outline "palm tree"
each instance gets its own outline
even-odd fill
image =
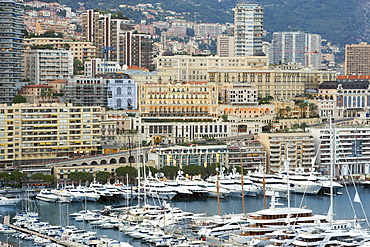
[[[311,116],[316,114],[313,114],[318,108],[316,104],[314,103],[309,103],[309,106],[308,104],[310,113]]]
[[[287,106],[286,107],[286,112],[288,117],[290,117],[290,115],[291,107]]]
[[[307,102],[301,102],[297,105],[300,107],[301,112],[301,116],[302,118],[306,117],[306,114],[303,114],[304,111],[306,111],[306,106],[307,108],[308,104]]]

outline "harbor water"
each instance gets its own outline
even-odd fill
[[[74,225],[80,228],[91,231],[96,231],[100,237],[105,235],[110,238],[122,241],[126,241],[135,246],[148,246],[147,244],[143,244],[139,241],[135,241],[127,237],[124,233],[117,230],[110,229],[92,228],[88,223],[80,222],[75,222],[68,214],[86,209],[91,210],[103,210],[105,206],[111,205],[116,206],[125,204],[126,200],[120,200],[108,202],[86,202],[64,204],[44,202],[35,200],[27,204],[30,210],[38,212],[41,221],[48,222],[53,225]],[[341,194],[333,196],[335,219],[341,219],[366,218],[370,213],[370,207],[367,205],[370,200],[370,188],[359,186],[345,186],[340,190]],[[229,197],[225,199],[221,199],[219,204],[217,198],[187,199],[178,199],[170,201],[171,206],[178,207],[183,210],[195,213],[204,213],[209,216],[218,214],[219,209],[222,214],[232,214],[243,213],[243,206],[241,198],[233,198]],[[312,210],[314,214],[327,214],[330,206],[330,196],[292,194],[290,198],[290,207],[306,207]],[[245,197],[244,204],[246,214],[247,213],[263,209],[265,204],[269,208],[270,198],[268,197],[258,196],[260,197]],[[25,202],[21,202],[16,206],[0,206],[1,221],[3,221],[3,217],[7,215],[11,218],[17,213],[24,211],[25,207]],[[16,246],[32,246],[32,242],[14,238],[9,234],[0,234],[0,241]],[[152,205],[161,205],[161,201],[151,199],[147,202]],[[362,204],[358,202],[353,202],[357,190]],[[131,201],[132,205],[143,204],[143,200]],[[287,199],[281,197],[280,202],[287,206]],[[363,225],[368,227],[365,220]]]

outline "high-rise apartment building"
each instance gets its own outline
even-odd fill
[[[234,10],[234,35],[235,39],[234,44],[235,56],[248,56],[253,55],[257,52],[262,50],[263,28],[263,8],[256,4],[251,4],[239,3]]]
[[[120,35],[120,50],[123,54],[120,58],[118,62],[122,65],[143,67],[150,70],[154,69],[153,58],[153,41],[150,35],[134,33],[130,31]]]
[[[217,40],[217,55],[221,57],[234,57],[234,36],[226,35],[218,35]]]
[[[96,154],[100,145],[101,129],[100,125],[102,108],[99,106],[90,106],[86,107],[69,104],[40,104],[42,105],[20,103],[9,105],[5,104],[1,105],[0,110],[0,167],[4,168],[16,165],[25,165],[46,162],[52,160],[68,158],[83,154],[85,155]]]
[[[22,31],[24,28],[22,16],[23,8],[23,0],[0,0],[0,16],[1,20],[0,25],[0,34],[1,38],[0,49],[0,103],[10,103],[16,94],[16,90],[21,88],[20,81],[22,78],[22,62],[23,58]]]
[[[273,63],[275,64],[298,63],[304,65],[310,65],[319,70],[321,66],[321,36],[316,34],[309,34],[299,31],[296,32],[275,32],[273,35]]]
[[[370,73],[370,45],[365,42],[362,42],[358,44],[347,44],[346,46],[345,59],[345,75],[358,75],[362,74],[363,75],[369,75]]]
[[[58,50],[40,49],[26,49],[24,52],[24,74],[25,78],[29,79],[31,83],[39,85],[46,84],[50,81],[56,80],[61,76],[68,77],[73,75],[73,60],[72,51],[62,49]]]
[[[152,40],[151,35],[146,35],[133,33],[134,25],[130,24],[128,19],[110,14],[103,14],[94,10],[89,10],[82,15],[83,36],[89,41],[92,41],[97,48],[96,57],[103,59],[107,61],[117,62],[121,65],[134,65],[150,69],[153,69],[153,63]]]

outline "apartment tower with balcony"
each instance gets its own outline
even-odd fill
[[[256,54],[256,52],[262,52],[263,26],[263,8],[256,4],[251,4],[239,3],[234,9],[234,38],[235,36],[234,45],[234,52],[235,56],[250,56]]]
[[[17,91],[22,86],[20,82],[22,78],[22,68],[23,50],[22,39],[24,26],[22,17],[23,9],[23,0],[2,0],[0,3],[0,38],[1,36],[0,48],[0,103],[11,103]]]

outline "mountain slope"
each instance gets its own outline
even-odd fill
[[[334,1],[320,0],[258,0],[253,3],[257,3],[264,7],[264,29],[270,33],[278,31],[302,31],[320,34],[324,38],[333,43],[341,45],[348,43],[357,43],[361,41],[366,41],[370,36],[369,22],[370,18],[370,3],[364,0],[338,0]],[[234,0],[139,0],[81,0],[86,9],[116,9],[120,4],[135,5],[139,3],[150,3],[154,4],[159,3],[163,10],[171,10],[179,13],[190,12],[184,17],[191,21],[218,23],[233,22],[233,14],[232,10],[236,5],[238,1]],[[76,1],[68,0],[60,0],[60,3],[77,8],[79,7]],[[122,11],[130,18],[135,19],[133,11],[128,12]],[[97,5],[103,1],[104,5]]]

